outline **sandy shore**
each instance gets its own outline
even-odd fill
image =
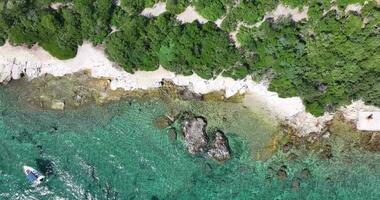
[[[290,125],[299,130],[300,134],[305,135],[312,132],[322,132],[326,126],[326,123],[333,118],[333,114],[327,113],[321,117],[315,117],[306,111],[301,99],[299,97],[287,98],[280,98],[277,93],[268,91],[268,83],[255,83],[250,77],[240,80],[234,80],[230,78],[220,76],[212,80],[205,80],[194,74],[190,76],[177,75],[160,67],[158,70],[149,72],[145,71],[139,71],[132,74],[126,72],[117,65],[109,60],[101,47],[95,47],[90,44],[85,42],[78,50],[77,56],[72,59],[62,61],[53,57],[41,48],[36,45],[30,49],[23,47],[14,47],[7,43],[0,48],[0,83],[5,82],[25,76],[30,79],[49,74],[56,76],[61,76],[85,70],[90,70],[93,77],[109,79],[111,89],[121,88],[127,90],[158,88],[162,80],[170,80],[175,84],[181,86],[186,86],[193,91],[197,93],[203,94],[215,91],[224,91],[226,97],[230,97],[237,93],[245,94],[244,104],[253,110],[263,110],[273,117]],[[340,109],[347,120],[356,123],[360,130],[374,130],[374,123],[380,123],[377,119],[378,114],[376,114],[375,121],[369,124],[360,122],[363,120],[358,116],[363,116],[362,112],[380,111],[378,108],[367,106],[362,102],[358,101],[349,106]],[[306,7],[301,10],[287,7],[280,4],[274,11],[266,15],[264,19],[270,17],[277,19],[280,16],[291,16],[295,22],[307,18],[307,9]],[[183,23],[191,22],[197,20],[203,23],[207,21],[198,14],[193,7],[189,6],[184,12],[176,17]],[[156,16],[165,11],[165,3],[160,3],[144,13],[149,16]]]
[[[321,117],[315,117],[306,111],[301,99],[297,97],[289,98],[280,98],[277,93],[268,91],[268,84],[264,82],[262,83],[255,83],[250,77],[240,80],[234,80],[230,78],[220,76],[212,80],[206,80],[201,78],[195,74],[188,76],[177,75],[160,67],[158,70],[149,72],[145,71],[139,71],[132,74],[126,72],[117,65],[109,60],[104,53],[103,49],[99,47],[95,47],[88,43],[85,43],[79,47],[77,56],[72,59],[62,61],[55,58],[39,47],[35,46],[30,49],[23,47],[15,47],[8,44],[0,47],[0,83],[5,82],[25,76],[30,79],[49,74],[56,76],[61,76],[85,70],[90,70],[93,77],[110,79],[110,89],[116,89],[121,88],[125,90],[131,90],[157,88],[161,86],[161,80],[170,80],[175,84],[181,86],[186,86],[191,90],[197,93],[204,94],[214,91],[225,91],[225,96],[230,97],[237,93],[245,94],[244,104],[253,110],[259,109],[264,111],[274,118],[287,123],[300,131],[300,134],[305,135],[312,132],[322,132],[326,125],[326,123],[332,119],[333,114],[327,113]],[[341,109],[347,120],[360,124],[359,128],[362,130],[374,130],[372,125],[364,125],[357,119],[362,111],[375,111],[380,110],[374,107],[370,107],[361,102],[355,102],[351,105]]]
[[[322,117],[315,117],[305,111],[305,108],[300,98],[296,97],[290,98],[280,98],[276,93],[268,91],[267,83],[255,83],[250,77],[240,80],[235,80],[220,76],[213,80],[205,80],[196,75],[187,76],[177,75],[162,68],[151,72],[139,71],[134,74],[128,73],[109,60],[107,58],[102,48],[98,47],[94,47],[88,43],[84,43],[78,50],[77,56],[72,59],[62,61],[53,57],[37,45],[30,49],[23,47],[14,47],[8,44],[0,47],[0,82],[5,82],[25,76],[30,79],[49,74],[56,76],[61,76],[84,70],[90,70],[93,77],[107,78],[111,81],[110,85],[111,89],[121,88],[125,90],[147,89],[160,87],[160,83],[163,79],[171,81],[177,85],[182,86],[186,86],[193,91],[197,93],[203,94],[215,91],[225,91],[225,96],[230,97],[237,93],[242,93],[246,94],[244,104],[254,110],[260,108],[278,120],[285,121],[299,130],[301,134],[305,135],[311,132],[321,132],[328,121],[332,118],[333,114],[326,114]]]

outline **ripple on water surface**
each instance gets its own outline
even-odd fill
[[[104,106],[89,106],[76,110],[57,112],[28,109],[20,104],[20,99],[15,92],[0,88],[0,199],[220,199],[378,199],[380,192],[377,188],[380,184],[379,155],[375,153],[356,151],[336,156],[329,160],[322,160],[312,153],[298,154],[299,159],[291,160],[282,152],[275,153],[265,161],[255,160],[256,154],[270,141],[274,134],[278,134],[276,129],[266,125],[257,115],[248,112],[239,105],[210,102],[172,102],[170,105],[158,99],[121,101]],[[227,134],[233,153],[232,159],[222,164],[200,157],[188,155],[180,140],[172,143],[167,136],[167,130],[155,128],[152,122],[156,117],[176,109],[190,110],[209,119],[208,129],[212,130],[218,128],[223,129]],[[48,174],[48,182],[34,189],[27,183],[21,169],[23,165],[30,165]]]

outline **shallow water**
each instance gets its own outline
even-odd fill
[[[380,154],[358,150],[343,151],[337,147],[333,149],[334,157],[329,160],[322,160],[313,152],[296,152],[299,158],[289,161],[289,153],[285,154],[279,151],[266,160],[256,160],[256,155],[262,152],[276,134],[280,134],[276,128],[271,126],[257,114],[251,113],[239,105],[213,102],[188,102],[174,101],[169,104],[160,99],[140,100],[125,100],[104,106],[89,106],[76,110],[61,112],[40,110],[27,107],[15,91],[0,87],[0,199],[163,199],[380,199]],[[233,154],[233,158],[223,164],[198,156],[190,156],[186,151],[180,139],[174,142],[170,140],[165,129],[156,129],[152,122],[157,116],[170,112],[178,112],[183,110],[190,110],[197,114],[208,117],[208,130],[222,129],[227,134]],[[28,165],[48,174],[48,181],[36,189],[28,184],[22,171],[22,165]],[[278,168],[286,164],[287,179],[282,180],[278,179]],[[306,167],[311,175],[306,177],[301,173]],[[293,187],[295,179],[300,183],[299,187]]]

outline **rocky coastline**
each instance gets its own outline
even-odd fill
[[[351,105],[342,108],[336,113],[326,113],[320,117],[316,117],[306,112],[301,99],[297,97],[289,98],[280,98],[276,93],[268,91],[268,82],[255,83],[250,77],[240,80],[236,80],[219,76],[211,80],[205,80],[194,74],[190,76],[177,75],[162,68],[151,72],[137,72],[129,74],[107,59],[101,47],[94,47],[88,43],[84,43],[79,49],[76,58],[62,61],[51,56],[40,47],[34,45],[31,49],[24,47],[14,47],[9,44],[0,47],[0,83],[4,84],[12,80],[23,78],[30,80],[45,76],[58,77],[71,76],[76,73],[81,73],[92,78],[81,78],[88,81],[89,89],[85,89],[85,93],[91,93],[91,100],[100,103],[119,99],[124,96],[147,91],[157,90],[165,85],[175,89],[180,97],[184,99],[209,99],[242,101],[244,105],[253,110],[262,110],[275,120],[295,129],[300,136],[306,136],[314,133],[323,134],[329,123],[337,113],[342,113],[346,120],[357,125],[359,113],[363,111],[377,112],[379,108],[365,105],[360,101],[355,102]],[[64,109],[66,105],[80,104],[87,101],[77,92],[73,92],[69,101],[54,97],[49,104],[50,108],[59,110]],[[45,99],[40,94],[40,100]],[[167,94],[173,92],[168,89]],[[366,130],[366,126],[359,129]]]

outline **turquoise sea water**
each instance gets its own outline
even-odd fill
[[[197,114],[209,117],[224,118],[223,120],[209,120],[209,128],[213,129],[217,126],[226,132],[233,154],[233,158],[223,164],[201,157],[189,156],[180,140],[172,141],[168,138],[167,130],[155,128],[152,122],[158,115],[165,114],[170,109],[168,104],[159,99],[143,100],[125,100],[104,106],[89,106],[76,110],[61,112],[40,110],[26,107],[16,92],[0,87],[0,199],[134,199],[380,199],[380,154],[353,149],[347,150],[333,147],[333,158],[329,160],[322,160],[313,152],[294,152],[299,158],[290,160],[289,153],[278,152],[265,161],[254,160],[255,155],[274,134],[280,134],[274,129],[264,126],[258,116],[239,109],[233,105],[222,103],[182,102],[174,102],[174,107],[190,109]],[[22,165],[29,165],[48,175],[48,181],[37,188],[30,187],[22,171]],[[283,181],[278,178],[278,171],[282,165],[288,175]],[[310,175],[301,174],[306,168]]]

